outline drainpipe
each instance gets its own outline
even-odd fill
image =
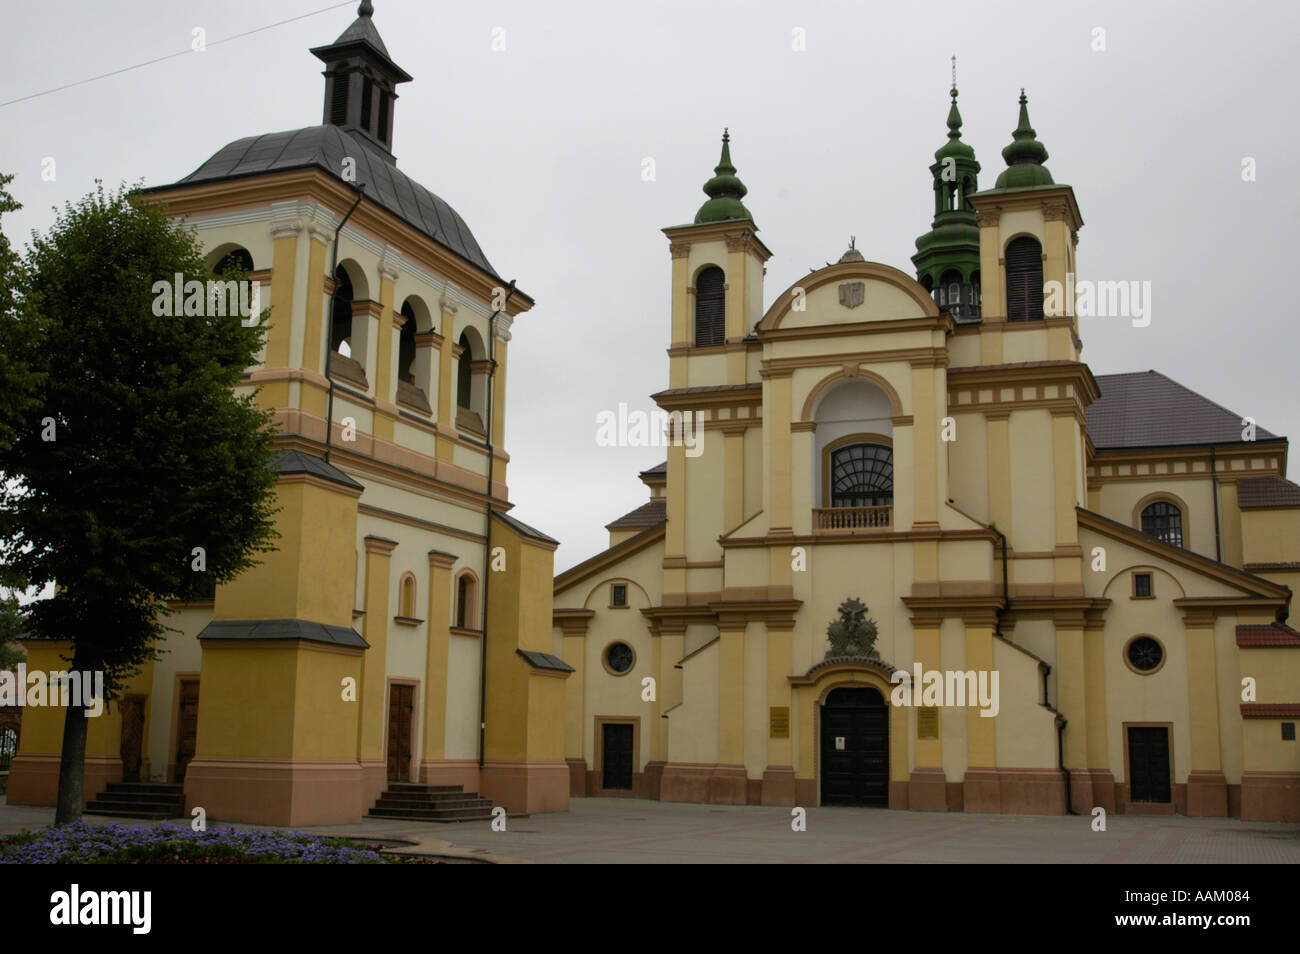
[[[329,463],[332,444],[332,415],[335,385],[330,371],[332,362],[332,349],[327,338],[326,342],[327,348],[326,373],[328,384],[326,431],[325,462]],[[334,282],[337,269],[338,247],[341,230],[362,200],[365,186],[364,182],[356,185],[357,198],[337,227],[334,234],[331,267],[329,276]],[[327,335],[332,333],[332,306],[335,292],[331,291],[329,299],[329,307],[326,314],[330,316],[331,323],[326,330]]]
[[[1072,808],[1071,785],[1070,771],[1065,767],[1063,752],[1063,733],[1069,721],[1058,713],[1057,718],[1058,744],[1058,766],[1065,775],[1065,783],[1066,805],[1067,814],[1074,815],[1079,814]]]
[[[1210,448],[1211,464],[1212,492],[1215,526],[1216,560],[1222,563],[1220,527],[1220,520],[1217,470],[1215,448],[1212,444]],[[1184,544],[1189,543],[1185,539]]]
[[[995,634],[1002,638],[1000,622],[1003,615],[1009,607],[1009,597],[1007,551],[1007,543],[1005,535],[1000,532],[993,523],[987,526],[998,536],[1000,542],[1002,561],[1002,606],[995,611]]]
[[[492,427],[492,401],[494,390],[494,380],[497,363],[495,359],[495,320],[508,303],[515,291],[516,281],[512,279],[506,289],[506,295],[501,308],[495,310],[489,318],[489,331],[488,354],[490,363],[487,390],[487,418],[485,422],[486,442],[488,453],[487,478],[487,489],[488,505],[486,515],[485,550],[483,569],[483,588],[482,623],[480,666],[480,725],[478,755],[479,770],[483,769],[485,757],[486,684],[488,595],[491,576],[491,537],[493,509],[492,504],[492,474],[494,462],[494,449]]]

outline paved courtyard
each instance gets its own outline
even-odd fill
[[[574,798],[570,812],[509,818],[506,832],[493,832],[488,821],[448,825],[369,818],[364,823],[306,830],[370,837],[445,841],[461,852],[545,863],[1121,863],[1142,864],[1251,863],[1300,864],[1300,825],[1173,817],[1107,816],[1107,832],[1092,832],[1090,815],[1061,817],[943,814],[832,807],[807,809],[806,831],[791,830],[791,809],[755,806],[729,807],[611,798]],[[52,822],[54,809],[10,806],[0,800],[0,835],[41,827]],[[89,823],[115,820],[87,815]]]

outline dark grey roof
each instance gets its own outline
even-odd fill
[[[364,490],[364,486],[322,459],[296,450],[290,450],[282,453],[272,461],[270,466],[282,474],[308,473],[353,489]]]
[[[665,475],[667,474],[667,460],[642,472],[638,475],[642,477],[648,476]]]
[[[463,259],[499,279],[463,219],[450,205],[402,172],[361,138],[330,124],[243,138],[228,144],[175,185],[190,185],[314,167],[341,181],[344,157],[356,159],[356,182],[365,184],[364,196]],[[144,191],[157,191],[166,186]]]
[[[298,639],[334,645],[368,649],[369,645],[353,628],[330,625],[299,619],[272,619],[268,620],[213,620],[198,635],[198,639],[252,639],[275,640]]]
[[[560,542],[536,529],[504,513],[494,510],[493,515],[522,535],[529,538],[553,544],[559,546]]]
[[[647,527],[658,526],[667,520],[666,499],[660,498],[651,501],[623,515],[605,526],[607,530],[639,529]]]
[[[1095,376],[1102,396],[1085,410],[1089,434],[1096,449],[1111,449],[1242,443],[1243,417],[1153,370],[1139,372]],[[1279,440],[1277,435],[1257,426],[1256,440]]]
[[[562,660],[552,654],[516,649],[517,654],[524,658],[533,668],[562,672],[574,672],[574,669]]]

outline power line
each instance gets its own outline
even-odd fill
[[[0,103],[1,108],[127,72],[180,56],[190,55],[196,52],[192,47],[185,50],[166,55],[60,86]],[[353,0],[343,2],[214,41],[206,44],[205,49],[258,33],[299,20],[351,5]]]

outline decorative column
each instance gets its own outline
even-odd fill
[[[789,806],[797,804],[791,728],[793,693],[789,680],[791,674],[794,619],[786,620],[770,620],[765,623],[767,646],[767,698],[768,702],[767,749],[767,762],[762,781],[762,804]]]
[[[455,321],[458,305],[455,299],[456,287],[448,282],[440,299],[441,317],[441,335],[443,342],[439,355],[438,389],[436,415],[438,434],[436,441],[436,458],[448,462],[453,461],[456,409],[456,397],[454,389],[456,380],[454,361],[456,348]]]
[[[744,762],[744,647],[746,623],[743,618],[720,620],[718,625],[720,642],[719,659],[717,763],[709,780],[708,801],[715,804],[733,804],[742,805],[747,803],[747,780]]]
[[[387,778],[384,730],[387,704],[386,681],[387,641],[390,615],[389,602],[391,554],[398,544],[390,539],[371,535],[365,537],[365,614],[362,635],[370,647],[362,657],[358,738],[358,758],[362,772],[363,798],[367,804],[373,804],[386,787]]]
[[[400,327],[401,319],[395,308],[395,282],[399,275],[401,256],[394,248],[386,247],[379,263],[380,285],[380,315],[378,324],[377,363],[375,375],[375,410],[373,434],[378,439],[392,441],[394,436],[394,422],[398,414],[396,406],[396,351],[398,344],[395,328]]]
[[[996,716],[984,716],[977,700],[966,699],[967,768],[963,786],[963,810],[972,813],[1000,813],[1002,809],[996,750]],[[994,673],[993,613],[965,617],[965,670],[979,673]]]
[[[1219,726],[1219,703],[1215,657],[1215,615],[1211,608],[1189,608],[1184,610],[1184,627],[1187,657],[1190,753],[1191,763],[1187,778],[1187,815],[1194,817],[1228,817],[1226,777],[1222,771]]]
[[[419,779],[426,784],[449,784],[440,780],[446,775],[439,772],[439,763],[445,762],[450,631],[451,617],[451,572],[457,559],[455,555],[431,549],[428,553],[429,578],[423,732],[423,755]]]

